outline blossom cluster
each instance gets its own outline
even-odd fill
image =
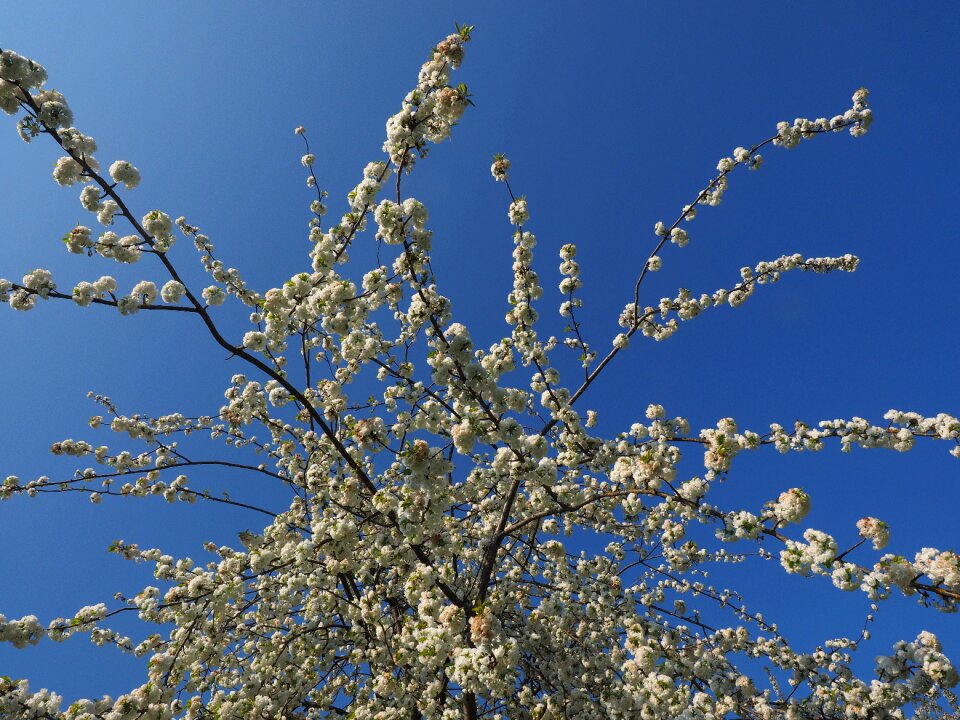
[[[420,69],[417,87],[405,96],[402,110],[387,120],[387,137],[383,149],[398,168],[410,169],[418,156],[423,157],[427,150],[427,143],[437,143],[449,137],[452,127],[460,118],[470,102],[466,86],[462,84],[454,88],[448,85],[451,71],[459,67],[464,57],[464,44],[470,40],[472,28],[464,25],[456,34],[449,35],[434,48],[429,59]]]
[[[798,118],[792,124],[784,121],[777,124],[778,136],[774,143],[787,148],[797,147],[801,140],[812,137],[816,134],[830,131],[837,132],[847,128],[854,137],[860,137],[866,133],[873,121],[872,110],[868,107],[867,98],[869,94],[866,88],[860,88],[852,96],[853,106],[844,113],[830,118],[820,118],[813,120]]]
[[[639,330],[643,335],[659,341],[669,338],[680,328],[680,321],[692,320],[706,310],[726,304],[737,308],[752,296],[757,286],[777,282],[783,273],[793,270],[827,273],[835,271],[854,272],[860,259],[849,254],[838,257],[805,258],[798,253],[769,261],[761,262],[753,268],[745,267],[740,270],[741,281],[728,289],[723,288],[711,293],[704,293],[697,297],[687,289],[681,288],[676,296],[662,298],[657,307],[647,306],[641,310],[635,303],[628,304],[622,312],[619,319],[620,326],[628,330],[627,337]]]

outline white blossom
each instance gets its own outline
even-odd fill
[[[116,161],[109,167],[109,173],[112,179],[117,183],[122,183],[129,190],[138,186],[140,181],[140,171],[127,161]]]

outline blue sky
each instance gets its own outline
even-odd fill
[[[770,135],[777,121],[845,111],[854,88],[869,87],[876,120],[866,138],[826,135],[790,151],[770,147],[759,173],[735,172],[722,206],[699,212],[688,248],[664,251],[665,269],[645,284],[646,303],[686,286],[697,293],[736,283],[740,267],[796,251],[808,256],[858,254],[862,265],[854,275],[789,275],[736,310],[725,308],[692,321],[667,343],[635,342],[593,389],[584,406],[601,410],[599,426],[613,435],[658,401],[699,428],[731,415],[747,428],[858,415],[879,421],[888,408],[959,414],[957,292],[956,175],[960,12],[955,4],[847,3],[805,11],[767,3],[486,3],[472,7],[441,3],[223,4],[103,2],[76,10],[65,4],[22,5],[4,15],[0,44],[40,61],[75,110],[77,127],[98,139],[102,163],[125,158],[141,168],[143,184],[129,196],[138,212],[158,208],[198,224],[254,287],[266,290],[306,267],[308,202],[294,126],[306,125],[334,215],[366,162],[380,158],[386,118],[396,110],[430,47],[459,21],[477,25],[457,82],[467,82],[475,100],[452,139],[434,150],[404,187],[429,207],[440,286],[481,347],[508,330],[502,319],[512,278],[505,189],[489,178],[490,156],[503,151],[512,159],[511,186],[529,199],[545,296],[540,308],[546,327],[559,334],[557,251],[566,242],[578,243],[588,335],[605,348],[654,238],[653,222],[672,219],[709,179],[719,158]],[[64,476],[73,469],[46,454],[51,442],[68,437],[113,443],[85,426],[97,409],[85,396],[88,389],[109,395],[127,412],[216,413],[230,375],[243,369],[212,345],[193,318],[154,313],[122,318],[113,310],[49,302],[28,314],[0,311],[0,374],[6,410],[0,417],[0,474]],[[0,611],[10,618],[33,612],[44,621],[151,583],[151,573],[104,552],[116,538],[202,559],[201,541],[229,542],[258,520],[224,508],[172,507],[148,500],[91,504],[69,494],[0,504]],[[771,452],[740,458],[720,499],[759,506],[792,485],[809,490],[815,507],[807,522],[850,542],[856,518],[870,514],[891,522],[891,551],[911,555],[922,546],[957,547],[960,467],[942,444],[922,443],[908,455],[861,451],[780,457]],[[109,273],[125,286],[163,276],[144,262],[127,272],[111,262],[66,255],[58,238],[78,222],[91,223],[71,190],[57,187],[49,173],[58,155],[49,143],[20,143],[13,118],[4,118],[0,144],[0,276],[16,279],[36,267],[50,267],[62,288]],[[738,588],[800,644],[858,631],[866,612],[866,599],[754,564],[736,570]],[[19,651],[0,646],[0,674],[23,676],[71,697],[126,690],[138,677],[140,662],[78,639]],[[881,609],[865,660],[923,628],[935,629],[960,658],[956,620],[896,599]],[[210,485],[268,503],[275,497],[248,479],[209,476]],[[199,284],[199,265],[182,239],[173,258]],[[225,306],[215,316],[240,337],[246,312]]]

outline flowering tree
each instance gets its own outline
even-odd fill
[[[787,271],[853,272],[858,258],[785,256],[747,267],[729,288],[698,296],[684,289],[652,306],[643,302],[644,281],[663,267],[663,251],[689,242],[687,226],[701,208],[719,204],[735,171],[760,168],[767,146],[790,148],[827,133],[866,134],[872,120],[865,88],[854,92],[852,107],[836,117],[779,123],[773,135],[720,160],[715,177],[669,222],[655,223],[652,248],[607,348],[589,345],[580,318],[580,272],[573,243],[561,247],[563,338],[541,336],[538,309],[543,304],[527,201],[511,190],[507,157],[495,155],[490,172],[506,189],[515,247],[507,335],[480,349],[455,314],[433,270],[427,208],[404,192],[402,183],[435,144],[447,139],[472,102],[466,86],[450,84],[472,32],[466,25],[436,45],[388,127],[381,159],[368,163],[338,223],[324,223],[326,204],[303,127],[307,183],[313,189],[310,266],[274,289],[259,293],[216,257],[212,241],[193,223],[158,210],[136,213],[127,198],[141,178],[136,166],[121,159],[101,173],[95,140],[77,129],[64,95],[47,88],[44,67],[7,49],[0,54],[0,108],[18,118],[21,139],[53,141],[65,152],[52,173],[59,185],[82,184],[80,203],[104,230],[78,225],[63,235],[67,251],[128,264],[144,260],[154,275],[123,293],[110,275],[60,290],[47,270],[35,269],[17,282],[0,279],[0,298],[22,312],[51,299],[116,308],[124,316],[146,311],[182,313],[246,369],[230,378],[224,406],[208,417],[126,415],[105,396],[94,397],[105,409],[90,425],[118,433],[128,450],[71,438],[51,448],[88,465],[69,478],[5,478],[0,498],[79,491],[98,504],[106,496],[160,496],[169,502],[218,502],[242,507],[269,519],[260,532],[241,531],[237,547],[206,545],[214,560],[203,564],[118,541],[111,549],[127,559],[154,564],[159,586],[43,624],[35,616],[0,620],[0,639],[19,647],[88,632],[95,643],[149,657],[146,682],[121,696],[79,700],[64,707],[60,697],[20,679],[0,678],[0,706],[5,717],[123,720],[142,718],[663,718],[890,718],[954,714],[957,673],[931,632],[897,644],[866,679],[852,668],[859,637],[830,640],[809,653],[793,648],[770,621],[748,610],[734,588],[716,587],[706,579],[711,565],[745,557],[742,547],[790,572],[883,602],[894,593],[917,596],[924,606],[954,612],[960,599],[960,555],[924,547],[911,558],[882,553],[890,534],[883,520],[865,516],[857,524],[861,541],[844,548],[823,529],[797,529],[812,505],[809,493],[790,487],[747,508],[717,506],[709,497],[741,452],[818,450],[830,444],[908,451],[917,438],[944,439],[960,458],[960,419],[891,410],[880,424],[857,418],[753,432],[726,418],[699,432],[655,404],[615,437],[599,437],[587,391],[634,341],[668,339],[685,322],[721,305],[739,306]],[[194,487],[188,473],[203,464],[256,473],[287,489],[290,506],[279,514]],[[212,283],[199,291],[183,281],[172,251],[177,232],[194,243]],[[200,433],[234,448],[236,455],[197,461],[183,450],[183,437]],[[228,301],[248,306],[252,329],[237,338],[222,330],[215,309]],[[136,641],[110,628],[111,617],[130,612],[157,630]],[[376,242],[378,265],[353,271],[348,253],[355,242]],[[562,376],[556,356],[570,347],[579,355],[582,377]],[[593,556],[575,549],[584,536],[603,537],[606,551]],[[680,467],[682,446],[703,459],[693,474]],[[369,398],[350,390],[374,386]]]

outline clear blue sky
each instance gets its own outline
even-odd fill
[[[610,435],[627,426],[653,401],[705,428],[727,415],[761,432],[772,422],[859,416],[879,420],[888,408],[959,414],[956,189],[960,11],[955,3],[842,3],[820,8],[764,3],[487,3],[455,8],[446,3],[102,3],[21,5],[4,13],[0,43],[46,65],[52,86],[68,95],[79,128],[97,138],[103,164],[127,158],[143,172],[143,183],[129,198],[138,212],[158,208],[202,226],[226,261],[241,268],[252,286],[266,290],[306,267],[308,210],[295,125],[308,128],[334,215],[367,161],[380,158],[386,117],[396,110],[430,47],[459,21],[477,25],[457,80],[467,82],[476,100],[452,140],[436,148],[405,187],[430,208],[440,287],[482,347],[507,330],[502,320],[511,274],[505,191],[488,175],[492,153],[505,151],[513,161],[512,185],[529,200],[546,294],[540,312],[558,333],[557,249],[571,240],[580,247],[589,338],[605,347],[651,243],[653,222],[674,217],[712,175],[718,158],[769,135],[777,121],[842,113],[858,86],[868,86],[877,121],[865,139],[825,135],[792,151],[770,148],[760,173],[736,172],[722,207],[700,211],[688,248],[664,252],[666,268],[645,287],[647,303],[684,286],[698,293],[734,284],[741,266],[797,251],[809,256],[855,253],[863,259],[856,274],[787,276],[737,310],[721,309],[687,324],[667,343],[635,342],[588,398]],[[68,437],[113,443],[116,435],[89,431],[87,389],[110,395],[126,412],[217,412],[228,377],[242,368],[209,343],[194,318],[155,313],[122,318],[113,310],[48,301],[29,314],[0,311],[0,369],[5,411],[0,418],[0,474],[64,476],[73,468],[46,455],[50,442]],[[0,611],[10,617],[35,612],[44,621],[153,582],[150,572],[104,552],[116,538],[204,559],[200,541],[229,542],[258,519],[220,508],[170,506],[150,500],[91,503],[71,494],[0,504]],[[911,555],[922,546],[958,547],[959,464],[940,443],[922,443],[907,456],[875,452],[742,456],[719,500],[760,503],[797,484],[812,493],[814,509],[807,522],[850,542],[857,517],[874,514],[892,526],[891,551]],[[78,189],[59,189],[49,175],[57,154],[49,143],[20,143],[13,118],[3,118],[0,139],[0,276],[16,279],[36,267],[52,268],[62,288],[109,272],[128,288],[137,278],[163,279],[146,261],[127,273],[111,262],[66,255],[58,238],[78,222],[93,224],[77,202]],[[737,572],[738,588],[799,644],[858,632],[867,598],[785,575],[774,564]],[[141,673],[141,663],[79,638],[20,651],[0,646],[0,672],[58,689],[69,699],[129,689]],[[960,659],[956,618],[921,610],[911,599],[882,606],[865,661],[924,627],[937,631]],[[274,499],[246,478],[210,477],[210,485],[268,504]],[[240,333],[245,311],[224,306],[215,316]],[[179,267],[199,267],[183,239],[173,255]]]

